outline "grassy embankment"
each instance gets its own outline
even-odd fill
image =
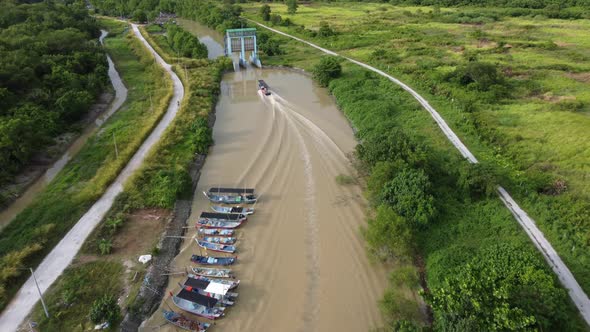
[[[583,174],[590,149],[583,128],[588,127],[587,106],[590,99],[580,73],[587,70],[588,44],[579,40],[579,31],[589,24],[586,20],[572,21],[497,18],[498,22],[475,25],[445,22],[458,17],[459,9],[444,9],[441,15],[429,15],[430,8],[396,7],[373,4],[348,4],[300,6],[297,15],[287,15],[285,5],[271,5],[271,11],[307,28],[275,27],[376,66],[400,78],[421,92],[439,111],[484,164],[493,165],[503,184],[509,187],[536,219],[583,285],[588,289],[587,266],[588,252],[581,249],[588,246],[585,235],[590,230],[583,224],[584,198],[588,180]],[[402,128],[425,145],[429,161],[423,166],[430,179],[438,213],[433,223],[416,236],[418,251],[425,259],[427,281],[430,288],[439,288],[455,269],[466,264],[482,250],[498,243],[507,243],[525,252],[540,256],[510,214],[495,196],[475,197],[457,187],[457,169],[465,168],[465,162],[445,138],[427,113],[402,90],[386,80],[344,62],[344,75],[329,85],[337,101],[359,132],[365,134],[388,128]],[[514,90],[507,96],[493,100],[486,93],[456,84],[444,77],[468,62],[465,58],[473,56],[482,62],[500,63],[507,87]],[[286,50],[298,50],[285,56],[263,58],[264,64],[288,64],[309,70],[318,58],[303,55],[310,47],[279,37]],[[382,302],[389,318],[417,320],[417,305],[410,300],[399,302],[400,292],[393,287]],[[570,304],[559,319],[562,328],[585,329],[574,308]],[[331,37],[312,37],[321,20],[328,21],[338,35]],[[565,178],[569,190],[559,195],[547,195],[557,180]],[[392,277],[394,283],[417,284],[412,271],[401,277],[399,273]],[[560,216],[550,209],[557,204],[572,208],[578,219],[573,220],[570,213]],[[245,4],[245,16],[260,21],[257,4]],[[484,15],[495,10],[467,9],[465,15]],[[562,45],[547,43],[551,39]],[[538,142],[539,132],[544,140]],[[575,106],[578,111],[568,111]]]
[[[470,8],[464,9],[443,9],[436,15],[430,7],[397,7],[375,4],[341,4],[300,6],[296,15],[288,15],[284,5],[271,5],[272,11],[308,30],[294,26],[277,28],[312,41],[348,56],[371,64],[401,79],[420,92],[442,115],[475,155],[483,162],[493,164],[501,181],[536,221],[586,291],[590,293],[590,225],[586,217],[590,212],[590,183],[588,163],[590,159],[590,94],[588,88],[590,65],[590,43],[581,36],[590,26],[589,20],[559,20],[540,17],[509,17],[505,15],[519,10]],[[456,83],[455,70],[464,68],[471,62],[497,64],[499,79],[486,92],[475,85]],[[323,19],[338,35],[330,37],[312,37]],[[257,4],[245,4],[246,16],[260,21]],[[309,67],[309,59],[287,58],[293,65]]]
[[[119,111],[112,116],[94,136],[90,138],[81,150],[29,207],[16,217],[14,221],[3,230],[0,237],[0,252],[2,269],[0,307],[4,307],[20,286],[29,275],[15,268],[25,266],[36,266],[41,260],[102,194],[135,152],[163,114],[171,93],[169,81],[141,44],[127,33],[123,33],[124,26],[116,24],[116,31],[105,40],[106,46],[113,58],[125,84],[129,88],[128,99]],[[150,109],[150,95],[156,101]],[[118,152],[118,158],[114,146],[113,137],[116,141]]]
[[[175,119],[146,159],[143,165],[130,180],[103,222],[84,244],[81,256],[77,258],[77,262],[65,272],[45,298],[53,310],[61,313],[60,318],[45,319],[41,306],[37,306],[33,315],[46,329],[79,330],[93,326],[88,317],[88,313],[94,300],[105,294],[119,296],[123,295],[124,299],[121,304],[125,310],[134,310],[142,304],[136,298],[147,268],[137,262],[137,255],[146,253],[137,248],[119,247],[119,243],[125,243],[124,238],[129,236],[137,237],[143,226],[136,224],[147,222],[135,216],[144,211],[151,213],[157,207],[161,215],[169,215],[177,198],[189,193],[191,188],[189,170],[196,154],[205,154],[212,141],[211,130],[208,126],[208,116],[216,104],[222,72],[232,65],[225,58],[214,61],[173,58],[168,52],[160,53],[166,45],[154,42],[154,35],[150,35],[142,28],[142,33],[158,53],[168,61],[182,65],[174,68],[185,87],[185,98]],[[96,288],[94,293],[84,291],[84,287],[91,287],[96,283],[100,284],[104,276],[96,271],[111,268],[108,279],[113,281],[113,286],[102,289]],[[160,251],[155,246],[161,237],[160,233],[142,232],[141,242],[147,242],[153,254],[157,255]],[[74,290],[77,299],[72,307],[63,301],[64,294],[68,294],[73,285],[72,280],[76,280],[78,290]],[[150,223],[165,223],[166,219],[146,221]],[[119,268],[125,261],[127,265],[127,270]],[[92,262],[84,263],[91,256]]]

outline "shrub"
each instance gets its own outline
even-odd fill
[[[287,12],[292,15],[296,13],[298,7],[297,0],[286,0],[286,3],[288,8]]]
[[[376,217],[368,220],[368,226],[364,233],[370,252],[376,257],[382,260],[393,259],[404,259],[410,254],[413,237],[411,228],[406,220],[398,214],[389,206],[385,205],[378,206]]]
[[[101,255],[107,255],[111,253],[112,247],[112,243],[110,240],[102,238],[98,245],[99,249]]]
[[[351,176],[342,174],[338,174],[335,179],[338,184],[341,185],[350,185],[356,183],[356,180]]]
[[[271,10],[270,6],[265,4],[261,7],[259,12],[262,19],[267,22],[270,21],[271,14]]]
[[[342,72],[341,66],[337,58],[332,56],[323,56],[318,64],[316,64],[312,70],[313,74],[313,78],[322,86],[327,87],[331,80],[340,76]]]
[[[117,299],[112,295],[105,295],[99,299],[95,300],[91,307],[90,314],[90,319],[93,323],[98,324],[105,322],[105,321],[112,325],[116,323],[121,317],[120,309],[117,303]]]
[[[147,14],[142,10],[138,9],[134,11],[133,16],[132,16],[134,21],[140,23],[145,23],[147,20]]]
[[[327,37],[332,36],[336,34],[334,30],[330,27],[328,23],[324,21],[322,21],[321,20],[320,25],[318,32],[318,36],[323,37]]]

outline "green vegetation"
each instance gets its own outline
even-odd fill
[[[200,59],[207,58],[208,52],[207,47],[199,41],[197,37],[184,30],[183,28],[175,24],[167,24],[166,28],[168,43],[179,56]]]
[[[95,21],[79,3],[45,2],[33,4],[25,4],[7,0],[0,0],[1,11],[0,16],[0,185],[5,184],[29,162],[33,154],[40,151],[53,142],[53,138],[67,130],[74,130],[72,126],[85,115],[96,98],[106,87],[108,66],[103,51],[98,44],[99,29]]]
[[[105,40],[105,47],[111,55],[119,71],[126,86],[129,87],[128,98],[121,110],[116,113],[102,126],[101,130],[92,136],[81,150],[56,177],[29,207],[16,217],[0,234],[0,307],[4,307],[28,275],[16,269],[23,266],[36,266],[42,259],[102,194],[135,152],[165,112],[171,93],[169,79],[138,40],[129,33],[125,24],[110,23],[112,36]],[[113,138],[117,140],[118,154],[115,152]],[[150,95],[156,103],[150,103]]]
[[[336,176],[335,181],[340,185],[349,185],[357,183],[355,178],[349,175],[341,174],[340,174]]]
[[[118,329],[116,325],[120,319],[120,310],[116,301],[123,285],[122,275],[125,266],[117,262],[107,261],[97,261],[69,267],[44,296],[51,317],[46,319],[41,304],[37,305],[32,314],[33,320],[38,323],[41,330],[46,331],[85,331],[92,330],[96,324],[108,321],[112,324],[108,331],[117,331]]]
[[[318,64],[314,67],[312,71],[314,80],[316,80],[321,86],[327,87],[330,81],[335,78],[339,77],[341,75],[342,69],[338,59],[336,57],[328,56],[323,56]]]

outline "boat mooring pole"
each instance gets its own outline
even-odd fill
[[[45,303],[36,278],[34,272],[32,268],[29,268],[30,271],[34,279],[37,289],[39,293],[40,298],[45,314],[48,319],[49,317],[49,315],[48,310]]]

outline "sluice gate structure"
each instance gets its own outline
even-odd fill
[[[241,66],[246,67],[247,61],[260,68],[262,67],[260,60],[258,57],[258,52],[256,34],[256,28],[242,28],[238,29],[230,29],[226,30],[226,36],[224,41],[225,47],[225,55],[231,57],[234,52],[239,52],[239,56],[238,65]],[[234,64],[234,69],[237,69],[235,62]]]

